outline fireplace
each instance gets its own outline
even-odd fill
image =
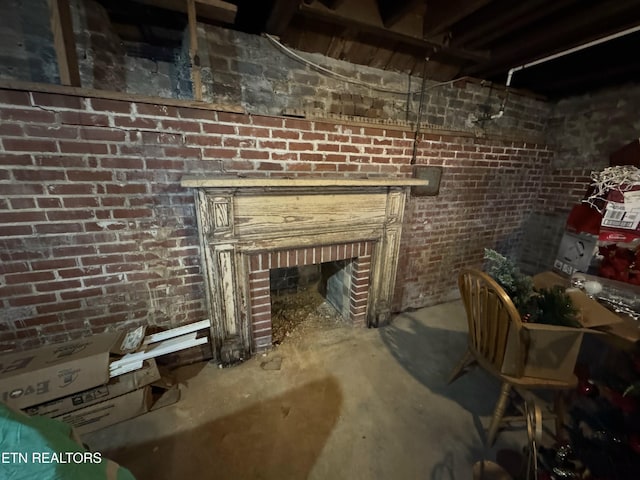
[[[184,177],[182,186],[195,188],[199,231],[212,327],[212,342],[215,356],[224,363],[235,363],[271,346],[271,330],[270,273],[272,269],[298,267],[343,261],[348,267],[341,274],[342,298],[335,299],[348,314],[346,320],[356,326],[377,326],[388,322],[395,280],[405,200],[410,186],[427,184],[423,179],[342,179],[316,178],[277,179],[220,178]]]

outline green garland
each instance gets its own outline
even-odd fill
[[[547,289],[535,289],[533,285],[533,279],[521,272],[514,262],[492,249],[485,249],[486,271],[505,291],[511,298],[523,321],[527,322],[576,327],[580,327],[577,317],[578,311],[573,304],[570,297],[566,294],[563,288],[558,286]]]

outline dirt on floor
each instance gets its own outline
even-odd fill
[[[297,292],[272,294],[272,340],[274,345],[279,345],[287,339],[294,341],[305,335],[309,329],[318,328],[325,328],[338,325],[344,321],[342,316],[322,295],[318,290],[317,283]]]

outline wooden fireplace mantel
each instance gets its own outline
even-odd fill
[[[366,322],[373,327],[388,322],[395,282],[406,198],[411,187],[429,185],[427,180],[407,178],[355,178],[341,177],[258,178],[185,176],[180,185],[195,189],[197,218],[207,285],[214,353],[226,363],[232,363],[255,351],[252,341],[251,323],[252,308],[249,285],[250,257],[270,252],[284,252],[309,248],[326,247],[364,242],[373,245],[367,292],[360,293],[367,298]]]
[[[425,186],[429,184],[428,180],[412,178],[334,178],[330,177],[290,178],[256,178],[186,176],[181,179],[181,185],[185,187],[202,188],[236,188],[259,187],[370,187],[380,187]]]

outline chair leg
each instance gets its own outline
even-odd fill
[[[555,423],[556,441],[559,443],[564,443],[567,439],[566,433],[564,429],[564,423],[566,410],[565,397],[565,391],[556,391],[554,394],[554,403]]]
[[[502,385],[500,395],[494,411],[490,426],[489,427],[487,438],[487,445],[492,446],[494,442],[509,400],[509,394],[512,388],[510,384],[505,381]]]
[[[461,376],[465,368],[473,361],[473,357],[470,351],[468,349],[463,357],[454,369],[451,374],[448,380],[447,384],[450,384],[460,376]]]

